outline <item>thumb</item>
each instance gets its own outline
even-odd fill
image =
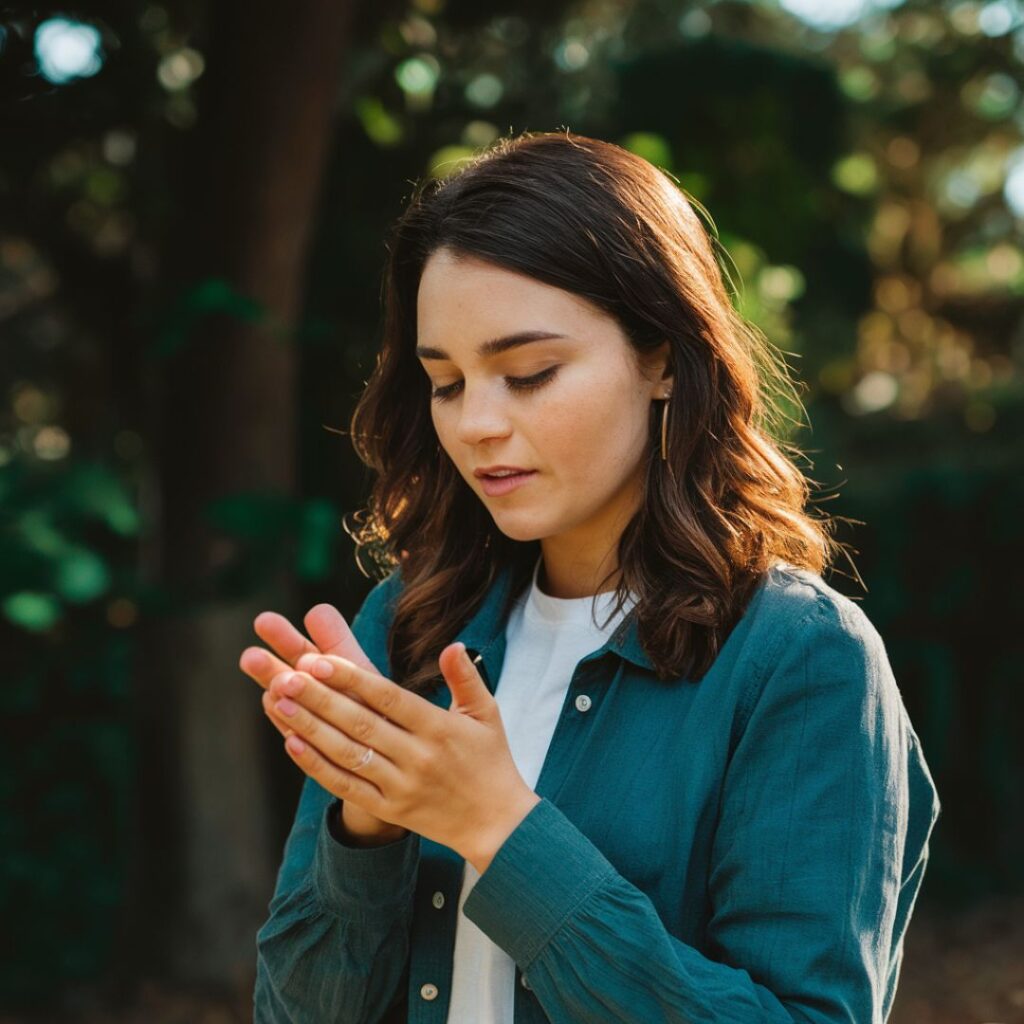
[[[496,709],[496,704],[482,677],[470,658],[462,641],[451,644],[442,651],[439,662],[443,677],[452,694],[451,710],[478,718],[487,718]]]

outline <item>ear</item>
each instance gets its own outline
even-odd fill
[[[656,348],[644,353],[642,361],[646,376],[651,383],[652,398],[659,399],[667,397],[674,387],[674,377],[671,371],[670,361],[671,347],[669,340],[665,340]]]

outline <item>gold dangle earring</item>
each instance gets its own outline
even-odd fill
[[[661,460],[666,463],[670,478],[675,482],[675,475],[672,465],[667,456],[667,434],[668,412],[669,400],[671,392],[663,396],[664,401],[662,413],[661,438]]]
[[[667,462],[667,419],[669,400],[669,396],[665,396],[664,400],[662,417],[661,438],[661,459]]]

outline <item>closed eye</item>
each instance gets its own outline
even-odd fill
[[[560,366],[556,365],[548,368],[537,374],[527,377],[516,377],[506,376],[504,380],[506,388],[515,392],[528,392],[540,388],[554,377]],[[434,388],[431,392],[431,398],[441,403],[453,399],[463,382],[459,381],[452,384]]]

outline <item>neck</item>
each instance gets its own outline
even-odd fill
[[[545,550],[538,572],[537,582],[541,591],[551,597],[569,599],[593,596],[598,593],[607,593],[615,589],[621,575],[615,562],[614,553],[603,561],[596,563],[572,559],[551,558]],[[611,573],[606,582],[603,578]]]
[[[538,584],[543,592],[553,597],[567,599],[585,597],[614,590],[622,577],[618,561],[618,548],[622,533],[637,508],[639,491],[638,485],[633,488],[634,498],[627,503],[623,501],[611,507],[602,516],[571,532],[544,538],[540,541],[543,558],[538,575]]]

